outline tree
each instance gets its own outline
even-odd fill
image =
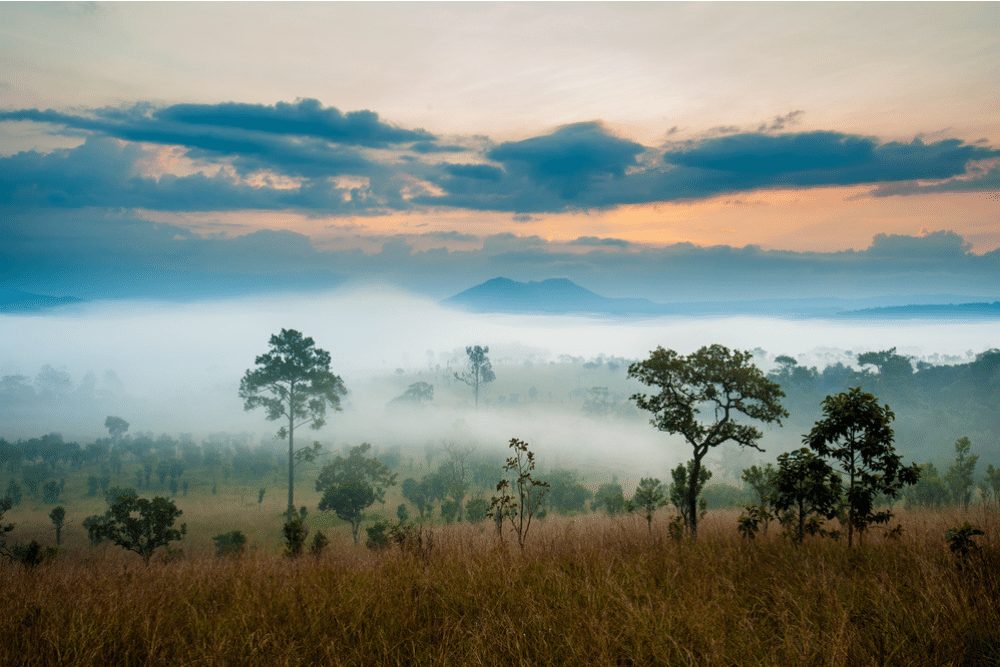
[[[376,502],[384,502],[385,488],[395,484],[396,476],[383,463],[373,456],[368,456],[371,446],[368,442],[351,448],[346,458],[339,455],[321,471],[316,483],[316,490],[323,494],[319,504],[319,509],[333,511],[337,517],[350,523],[355,544],[358,543],[360,525],[365,510]]]
[[[914,372],[910,357],[896,354],[896,347],[887,350],[862,353],[857,356],[859,366],[873,365],[878,371],[880,379],[897,379],[910,376]]]
[[[587,501],[593,496],[592,492],[583,485],[573,471],[561,469],[549,471],[546,478],[550,486],[546,496],[546,503],[553,511],[563,514],[570,514],[584,511]]]
[[[836,515],[841,497],[841,480],[830,465],[807,448],[803,448],[796,451],[779,455],[777,472],[774,477],[774,506],[780,512],[791,511],[790,520],[794,521],[795,541],[801,544],[807,529],[818,528],[821,519],[830,519]],[[783,518],[783,524],[789,522]]]
[[[680,464],[671,471],[672,481],[669,488],[669,497],[670,501],[678,511],[682,526],[692,531],[697,522],[706,512],[707,503],[701,494],[707,482],[711,477],[711,471],[704,467],[698,468],[696,474],[694,460],[690,460],[685,464]],[[689,503],[690,496],[696,499],[694,506]]]
[[[410,384],[407,388],[405,392],[391,401],[392,404],[409,404],[419,406],[432,401],[434,397],[434,385],[421,381]]]
[[[61,505],[52,509],[49,514],[49,517],[55,529],[56,535],[56,545],[61,546],[61,533],[62,529],[65,524],[65,509]]]
[[[156,497],[152,499],[140,498],[131,490],[122,490],[113,501],[104,516],[92,516],[86,524],[91,541],[95,543],[105,539],[141,556],[147,566],[156,549],[167,546],[171,541],[181,540],[186,531],[186,525],[182,524],[179,529],[174,527],[175,520],[183,513],[168,498]]]
[[[986,475],[979,485],[981,491],[983,495],[984,500],[988,502],[992,499],[992,502],[1000,504],[1000,467],[995,467],[991,464],[987,466]]]
[[[948,503],[950,496],[949,491],[933,462],[919,465],[920,473],[918,481],[913,485],[903,491],[903,496],[906,507],[923,507],[940,508]]]
[[[617,481],[613,480],[612,482],[603,484],[599,486],[594,495],[591,506],[594,511],[603,510],[610,515],[616,515],[625,512],[626,508],[626,501],[623,488]]]
[[[215,545],[216,555],[220,557],[229,556],[238,556],[243,554],[245,550],[246,540],[245,534],[238,530],[234,530],[229,532],[217,535],[212,538]]]
[[[955,453],[955,459],[944,476],[953,503],[961,505],[963,509],[967,510],[971,502],[974,485],[974,471],[979,457],[970,453],[971,447],[971,442],[968,437],[961,437],[954,443]]]
[[[117,443],[128,430],[130,425],[126,420],[116,416],[107,416],[104,425],[108,432],[113,442]]]
[[[483,521],[488,515],[490,508],[490,503],[484,498],[477,497],[469,500],[465,506],[465,520],[471,523],[477,523]]]
[[[875,501],[880,494],[893,499],[904,485],[914,484],[919,479],[919,468],[914,464],[904,467],[893,446],[894,434],[891,424],[895,417],[889,406],[880,405],[876,396],[857,387],[838,394],[827,396],[822,403],[823,418],[816,422],[810,432],[803,437],[803,442],[820,456],[834,459],[846,479],[848,542],[852,547],[854,531],[862,533],[869,525],[888,522],[892,516],[890,509],[875,511]]]
[[[454,374],[455,378],[473,388],[476,408],[478,406],[480,387],[495,380],[495,374],[488,356],[489,346],[474,345],[465,348],[468,359],[467,369],[463,372]]]
[[[285,556],[291,558],[296,558],[300,556],[303,550],[309,531],[304,522],[304,517],[300,514],[294,511],[288,513],[282,529],[285,546]]]
[[[436,476],[440,483],[445,496],[450,500],[455,512],[455,521],[463,521],[463,509],[466,495],[470,485],[470,478],[467,462],[472,450],[468,448],[463,448],[453,444],[449,444],[444,447],[448,457],[439,467]]]
[[[547,482],[535,479],[532,474],[536,466],[534,454],[528,449],[528,443],[513,437],[508,445],[514,454],[507,458],[503,467],[503,471],[514,478],[513,486],[506,476],[496,484],[496,493],[491,499],[489,515],[496,522],[498,533],[502,540],[502,523],[505,518],[509,521],[517,536],[519,547],[523,550],[533,519],[540,507],[549,486]]]
[[[648,530],[651,534],[653,516],[656,510],[663,506],[667,503],[666,490],[664,486],[659,479],[651,478],[642,478],[635,492],[631,501],[631,507],[638,510],[642,510],[647,521]]]
[[[403,496],[415,506],[421,519],[425,518],[425,514],[431,507],[432,499],[429,487],[425,480],[418,481],[412,478],[407,478],[402,483],[401,489]]]
[[[766,534],[770,521],[773,517],[774,503],[776,492],[776,476],[777,472],[772,464],[768,463],[763,467],[755,465],[742,471],[741,478],[751,489],[756,497],[757,503],[752,514],[753,519],[763,523]]]
[[[648,386],[659,388],[658,393],[651,395],[637,393],[632,396],[638,407],[653,413],[649,422],[660,431],[682,435],[693,452],[690,478],[696,480],[701,479],[702,461],[709,450],[729,441],[763,451],[757,444],[763,435],[758,428],[739,419],[743,417],[762,422],[779,424],[788,415],[779,401],[784,395],[779,385],[769,379],[753,363],[751,353],[731,350],[721,345],[711,345],[700,349],[686,357],[660,347],[652,351],[649,359],[629,365],[628,375]],[[683,514],[692,521],[686,525],[692,537],[697,535],[697,483],[689,486]]]
[[[340,399],[347,391],[341,378],[330,371],[330,356],[328,352],[316,347],[313,339],[291,329],[281,329],[279,334],[270,336],[268,351],[255,359],[256,367],[245,372],[240,384],[239,395],[244,401],[244,410],[248,410],[264,407],[268,421],[283,420],[287,422],[276,434],[279,439],[288,439],[288,515],[294,514],[294,470],[297,462],[314,460],[319,448],[318,443],[295,451],[294,442],[295,429],[306,424],[316,430],[324,426],[327,407],[337,411],[341,410]]]

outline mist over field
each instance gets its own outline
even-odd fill
[[[546,465],[581,467],[603,475],[611,471],[662,471],[686,458],[682,440],[656,432],[627,398],[642,387],[626,378],[627,363],[645,358],[658,344],[686,354],[710,342],[753,351],[760,367],[773,371],[776,355],[791,355],[803,366],[856,365],[856,354],[896,347],[899,354],[935,364],[967,363],[996,343],[994,322],[928,321],[881,322],[751,317],[681,317],[621,318],[467,313],[398,290],[366,288],[184,303],[105,301],[36,314],[0,316],[0,376],[17,376],[54,400],[26,404],[8,400],[1,407],[6,438],[38,436],[42,430],[81,440],[102,436],[105,414],[125,415],[135,432],[187,433],[199,438],[215,432],[245,433],[280,448],[273,425],[259,412],[245,412],[237,393],[240,377],[265,350],[269,336],[283,328],[298,328],[332,354],[332,369],[343,378],[348,390],[343,412],[331,414],[326,427],[299,435],[338,447],[367,441],[379,446],[401,446],[413,455],[446,442],[466,443],[498,453],[511,436],[535,442]],[[498,380],[484,388],[482,408],[473,410],[470,389],[453,377],[465,367],[465,345],[488,345]],[[415,380],[434,384],[434,400],[417,411],[389,404]],[[616,403],[617,416],[592,415],[580,409],[592,387],[608,387]],[[771,455],[798,445],[801,433],[793,428],[768,427],[764,441]],[[712,454],[730,479],[755,455],[733,447]]]

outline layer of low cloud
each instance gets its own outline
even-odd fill
[[[750,190],[871,184],[876,194],[996,188],[996,172],[976,167],[1000,158],[1000,150],[955,139],[895,141],[829,131],[784,132],[799,116],[798,111],[778,116],[752,133],[733,129],[659,146],[646,146],[615,134],[599,122],[576,123],[521,140],[495,144],[480,136],[445,140],[420,129],[401,128],[368,110],[345,112],[312,99],[271,105],[235,103],[156,106],[147,103],[77,112],[35,109],[0,110],[0,121],[30,121],[50,127],[54,133],[85,138],[81,146],[43,152],[30,150],[0,159],[0,194],[7,206],[62,207],[137,207],[169,211],[209,211],[230,209],[291,210],[338,214],[448,208],[523,214],[608,208],[620,205],[697,199]],[[141,167],[165,146],[181,150],[185,158],[201,167],[198,173],[151,175]],[[281,187],[258,176],[264,172],[287,180]],[[344,177],[363,185],[343,186]]]
[[[921,236],[877,235],[865,250],[823,253],[764,250],[758,247],[700,247],[687,242],[654,248],[611,238],[581,237],[569,242],[551,242],[539,237],[504,233],[478,238],[470,234],[442,232],[365,238],[381,245],[375,253],[353,248],[318,250],[306,236],[288,231],[260,231],[231,238],[198,236],[186,228],[148,221],[123,210],[91,209],[0,210],[0,285],[41,293],[89,298],[114,297],[191,298],[281,290],[313,289],[351,283],[388,284],[441,299],[497,275],[525,281],[564,276],[606,296],[640,296],[660,302],[752,300],[769,298],[860,297],[886,295],[957,294],[997,298],[996,285],[1000,284],[1000,250],[980,255],[972,252],[963,237],[943,230]]]

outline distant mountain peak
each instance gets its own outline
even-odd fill
[[[495,277],[446,299],[443,303],[479,312],[503,312],[565,314],[600,314],[605,315],[650,314],[661,313],[664,307],[644,299],[621,299],[604,297],[579,285],[568,278],[552,278],[536,281],[519,282],[505,277]]]

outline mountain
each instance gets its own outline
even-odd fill
[[[916,304],[852,310],[840,313],[839,317],[851,318],[884,319],[987,319],[1000,318],[1000,301],[989,303],[985,302],[950,304]]]
[[[610,298],[599,295],[567,279],[562,278],[539,281],[519,282],[507,278],[497,277],[475,286],[444,300],[444,304],[478,312],[494,312],[560,314],[645,315],[658,315],[676,312],[673,308],[644,299],[630,298]]]
[[[57,307],[80,303],[83,301],[75,297],[61,297],[31,293],[9,288],[0,287],[0,313],[16,313],[37,312]]]

